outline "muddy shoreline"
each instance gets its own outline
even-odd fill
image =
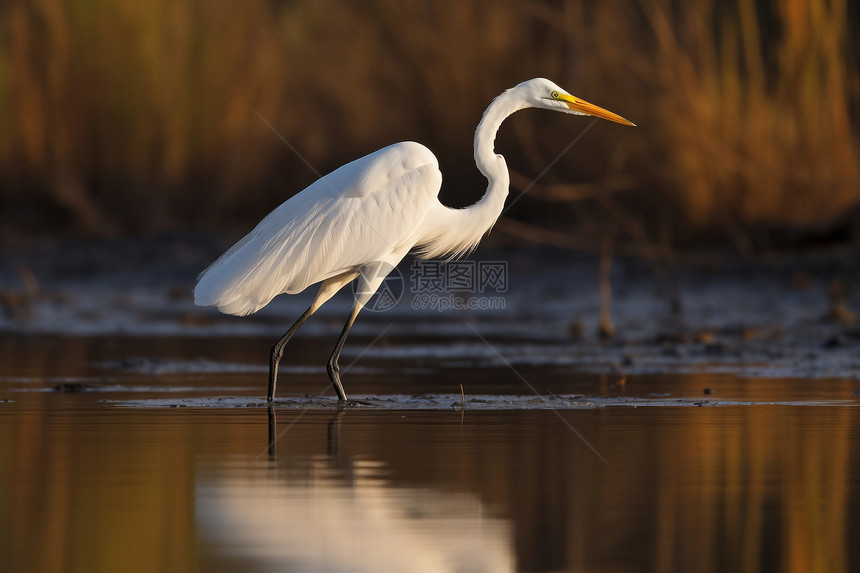
[[[856,378],[860,375],[860,327],[855,325],[855,309],[860,309],[860,293],[854,292],[860,269],[848,252],[765,264],[721,257],[721,263],[670,265],[658,270],[645,260],[618,258],[613,261],[611,275],[613,338],[602,338],[599,332],[600,296],[597,258],[591,255],[541,247],[511,249],[480,248],[470,261],[505,265],[506,287],[490,293],[472,289],[449,289],[433,294],[450,308],[415,303],[428,300],[415,279],[411,258],[399,266],[402,281],[397,303],[383,311],[362,311],[354,331],[356,340],[371,339],[383,333],[382,343],[359,349],[348,344],[344,354],[405,365],[427,363],[444,366],[553,366],[574,371],[617,375],[704,372],[767,377]],[[196,275],[228,245],[231,239],[199,235],[170,235],[97,242],[77,241],[5,250],[0,255],[0,337],[43,335],[81,336],[277,337],[307,305],[313,293],[280,297],[258,314],[244,318],[225,316],[210,308],[194,307],[190,294]],[[327,304],[302,330],[302,337],[335,339],[352,300],[346,291]],[[495,306],[484,303],[494,296]]]

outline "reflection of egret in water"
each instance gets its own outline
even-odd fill
[[[287,465],[234,466],[201,475],[196,488],[196,516],[200,538],[208,550],[248,571],[354,571],[501,572],[514,570],[511,526],[508,521],[491,516],[478,497],[468,493],[439,492],[431,489],[395,485],[385,479],[385,464],[367,459],[338,460],[338,427],[343,411],[331,421],[328,438],[330,454]]]

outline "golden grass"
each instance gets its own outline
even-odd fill
[[[652,204],[667,199],[678,208],[685,228],[710,229],[743,226],[831,224],[860,202],[858,118],[851,118],[851,106],[857,104],[860,78],[852,61],[846,0],[775,0],[771,2],[696,0],[678,3],[667,0],[605,0],[586,9],[581,2],[568,2],[555,9],[541,3],[532,3],[532,16],[560,30],[573,57],[577,81],[610,101],[618,100],[619,112],[639,124],[635,134],[613,132],[608,143],[602,133],[588,138],[600,140],[600,165],[624,156],[621,164],[593,174],[595,179],[613,180],[625,170],[634,176],[640,188],[648,188]]]
[[[849,83],[857,79],[846,58],[846,1],[780,0],[775,17],[782,32],[781,37],[767,42],[761,35],[762,26],[752,0],[739,0],[722,14],[710,0],[701,0],[672,21],[665,5],[653,4],[645,9],[656,36],[657,81],[663,88],[654,103],[665,132],[665,143],[661,147],[667,161],[657,179],[674,187],[694,225],[731,216],[745,223],[821,223],[838,216],[860,199],[860,184],[857,167],[857,143],[849,113]]]
[[[471,165],[471,133],[485,105],[500,90],[528,77],[549,76],[579,95],[637,121],[637,130],[595,129],[554,172],[560,182],[628,180],[631,187],[650,190],[649,201],[681,214],[681,225],[695,230],[734,225],[828,224],[860,201],[857,124],[850,111],[860,84],[852,63],[846,0],[775,0],[771,2],[696,0],[680,3],[658,0],[544,3],[539,1],[450,3],[379,0],[359,5],[332,0],[283,3],[186,0],[137,3],[126,0],[14,0],[0,7],[0,196],[9,213],[30,209],[96,233],[221,221],[228,215],[255,218],[315,177],[253,114],[258,109],[321,173],[393,140],[414,139],[427,143],[439,155],[451,189],[484,186]],[[512,164],[527,162],[537,171],[571,139],[567,128],[544,129],[552,118],[534,116],[511,123],[516,144],[501,138]]]

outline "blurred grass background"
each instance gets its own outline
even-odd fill
[[[607,222],[634,242],[679,243],[701,236],[731,241],[739,249],[759,248],[785,233],[853,240],[854,212],[860,202],[860,75],[858,69],[859,8],[844,0],[686,0],[495,1],[373,0],[359,4],[333,0],[247,0],[239,4],[222,0],[75,0],[10,0],[0,4],[0,241],[44,234],[118,235],[181,228],[245,230],[272,208],[314,180],[316,175],[253,113],[256,108],[321,174],[384,145],[407,139],[422,141],[438,155],[444,175],[442,200],[460,207],[481,196],[486,183],[472,164],[473,129],[493,96],[529,77],[548,76],[573,93],[634,120],[638,129],[599,123],[514,207],[500,232],[547,242],[577,244],[606,233]],[[503,127],[496,145],[513,170],[513,192],[522,189],[588,125],[588,120],[534,112],[517,114]]]

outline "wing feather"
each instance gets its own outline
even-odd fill
[[[426,147],[412,142],[404,142],[383,149],[348,164],[327,175],[279,206],[200,275],[194,291],[195,304],[216,306],[223,312],[244,316],[257,311],[280,293],[295,294],[316,283],[371,262],[383,260],[390,254],[412,246],[415,241],[413,236],[437,197],[442,182],[436,159]]]

